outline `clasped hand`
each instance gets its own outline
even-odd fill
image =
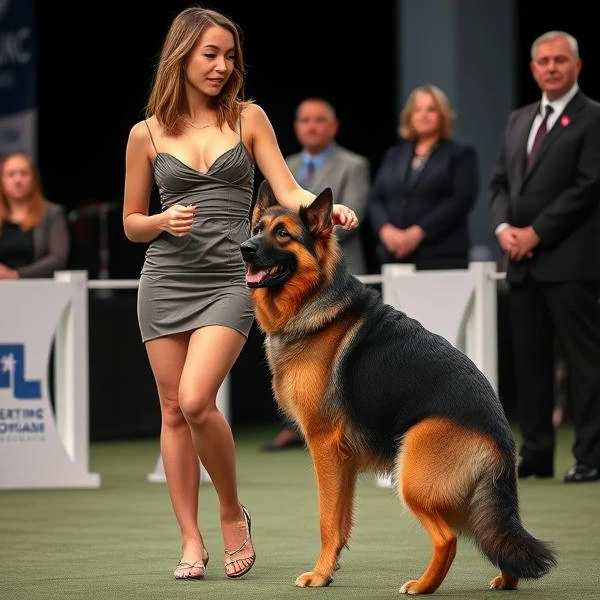
[[[175,204],[162,213],[162,218],[161,229],[177,237],[181,237],[186,235],[191,231],[195,210],[196,210],[194,206],[187,206]]]
[[[532,258],[534,249],[539,245],[540,239],[532,226],[520,227],[508,226],[501,231],[497,236],[500,245],[512,260],[519,262],[525,258]]]
[[[397,259],[402,259],[411,254],[416,250],[423,240],[425,236],[423,229],[419,225],[414,225],[404,229],[398,228],[390,224],[385,224],[380,231],[380,238],[387,251]]]

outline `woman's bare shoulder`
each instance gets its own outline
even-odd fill
[[[266,119],[268,119],[266,114],[264,110],[258,104],[254,103],[250,103],[245,105],[243,109],[241,114],[242,118],[250,122],[254,122]]]
[[[159,132],[160,127],[156,118],[153,116],[146,119],[141,120],[133,125],[130,130],[130,137],[138,140],[143,139],[147,139],[149,134],[149,129],[152,134]]]

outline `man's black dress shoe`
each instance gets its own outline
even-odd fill
[[[550,478],[554,476],[554,473],[552,461],[534,460],[518,456],[518,478],[524,478],[534,476],[540,478]]]
[[[600,469],[581,464],[576,464],[568,470],[564,477],[564,483],[590,482],[600,480]]]

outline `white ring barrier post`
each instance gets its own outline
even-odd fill
[[[228,374],[217,392],[216,406],[229,422],[230,420],[230,402],[229,398],[230,394],[230,378]],[[147,481],[155,483],[166,483],[166,478],[161,454],[159,455],[153,472],[147,474]],[[201,483],[212,483],[210,476],[203,464],[199,461],[201,470]]]
[[[87,273],[83,271],[63,271],[56,274],[54,279],[34,279],[14,281],[0,281],[2,308],[0,312],[0,489],[75,488],[94,488],[100,486],[100,475],[88,472],[89,432],[87,294]],[[54,400],[57,415],[55,421],[49,396],[48,367],[53,338],[55,334],[55,375]]]
[[[429,330],[442,336],[470,357],[497,392],[497,327],[496,264],[492,262],[471,262],[468,269],[452,270],[434,270],[416,271],[413,265],[387,264],[382,266],[382,296],[384,302],[404,312],[410,317],[416,319]],[[391,477],[378,476],[377,483],[380,487],[391,487]]]

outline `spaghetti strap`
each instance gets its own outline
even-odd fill
[[[148,129],[152,144],[155,150],[156,154],[158,154],[158,151],[155,144],[151,131],[146,119],[145,118],[144,122],[146,125],[147,129]]]

